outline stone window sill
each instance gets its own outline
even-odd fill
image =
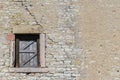
[[[47,73],[48,72],[48,68],[9,68],[9,71],[12,72],[25,73],[32,73],[30,72],[39,73]]]

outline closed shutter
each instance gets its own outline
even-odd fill
[[[31,41],[33,40],[29,41],[19,41],[19,47],[20,45],[19,50],[19,61],[20,65],[18,66],[23,67],[37,67],[38,66],[37,61],[37,54],[38,56],[37,49],[37,41]]]
[[[38,56],[39,54],[38,49],[38,45],[36,44],[38,44],[37,40],[38,42],[37,38],[35,38],[32,36],[21,36],[24,38],[19,37],[21,38],[17,37],[19,38],[16,38],[16,45],[17,43],[16,48],[16,67],[38,67],[39,66],[38,61]],[[27,39],[25,38],[23,37],[27,37]]]

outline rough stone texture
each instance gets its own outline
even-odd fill
[[[120,40],[120,26],[119,22],[120,20],[119,16],[120,10],[120,1],[118,0],[0,0],[0,53],[1,51],[0,58],[0,79],[3,80],[120,80],[120,56],[119,52],[120,44],[119,38]],[[21,26],[30,26],[34,27],[35,26],[39,26],[39,28],[36,32],[41,32],[46,33],[46,43],[47,41],[46,47],[47,45],[46,52],[46,64],[50,72],[46,73],[33,73],[26,75],[28,74],[22,73],[10,73],[9,70],[10,62],[9,45],[7,40],[5,36],[8,34],[13,33],[15,27],[19,27]],[[36,29],[32,31],[30,30],[31,33],[37,30]]]
[[[81,27],[80,28],[81,34],[80,40],[82,41],[80,43],[82,47],[83,51],[84,58],[85,62],[84,67],[85,76],[84,80],[120,80],[120,71],[119,73],[120,67],[120,53],[119,55],[120,49],[120,40],[119,42],[120,36],[120,25],[119,23],[120,19],[119,15],[120,11],[120,4],[119,6],[120,1],[118,0],[80,0],[79,1],[81,8],[77,18],[77,26]]]
[[[82,69],[82,65],[84,61],[83,57],[82,56],[82,49],[76,44],[78,29],[76,25],[76,21],[77,14],[79,10],[79,5],[76,5],[77,1],[78,0],[0,0],[0,53],[1,51],[0,58],[0,80],[80,80],[81,77],[83,72]],[[8,35],[12,33],[46,33],[46,60],[46,65],[48,68],[49,72],[47,73],[33,73],[29,74],[21,73],[12,73],[9,71],[10,65],[10,52],[9,47],[10,49],[9,40],[7,40],[12,38],[10,37],[12,36]]]

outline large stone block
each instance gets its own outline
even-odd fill
[[[17,33],[15,34],[19,33],[23,34],[26,33],[24,34],[29,33],[42,33],[43,32],[43,28],[40,28],[40,26],[32,25],[34,26],[28,26],[24,25],[22,26],[17,26],[13,27],[13,33]]]

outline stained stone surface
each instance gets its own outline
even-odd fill
[[[119,6],[120,1],[118,0],[0,0],[0,80],[120,80],[120,40],[120,15],[119,17],[120,11],[120,4]],[[10,54],[9,47],[10,49],[9,41],[7,41],[6,36],[7,34],[16,33],[21,33],[46,33],[46,66],[48,67],[49,71],[48,73],[33,73],[29,74],[21,73],[11,73],[9,72],[10,62]]]
[[[78,12],[79,8],[79,5],[76,5],[77,1],[75,0],[0,0],[0,54],[0,79],[3,80],[79,80],[80,76],[82,76],[82,72],[81,65],[83,62],[82,53],[82,49],[77,45],[75,45],[78,35],[77,36],[78,31],[78,27],[76,25],[76,16]],[[7,34],[11,34],[12,33],[46,33],[46,65],[48,68],[49,72],[47,73],[33,73],[29,74],[21,73],[10,73],[9,69],[10,67],[10,54],[9,47],[10,49],[9,41],[7,41],[6,36]]]

